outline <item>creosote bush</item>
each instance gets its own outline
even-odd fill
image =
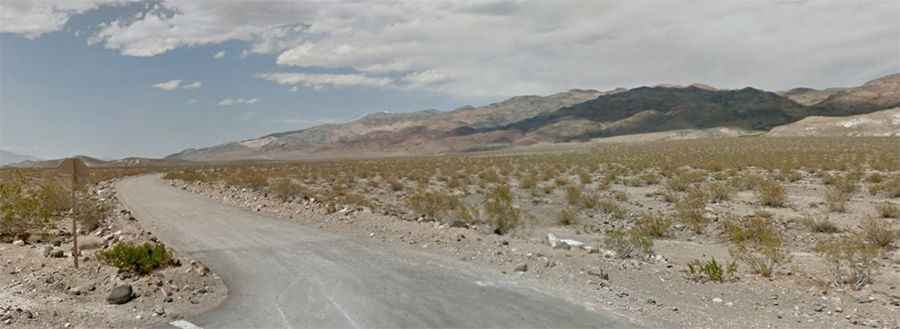
[[[708,261],[704,261],[697,259],[693,260],[687,264],[687,273],[689,279],[700,282],[717,282],[721,283],[726,281],[730,281],[736,279],[737,268],[737,264],[734,260],[726,264],[720,264],[713,256]]]
[[[831,275],[830,282],[833,286],[838,287],[849,286],[856,290],[862,289],[867,284],[872,283],[873,272],[877,265],[875,261],[879,254],[879,248],[861,239],[859,235],[852,235],[820,242],[816,245],[816,251],[824,255],[831,265],[830,273]]]
[[[688,226],[696,234],[703,234],[709,221],[705,215],[705,211],[708,200],[708,198],[704,190],[696,187],[691,187],[687,192],[686,196],[676,202],[675,207],[676,211],[681,222]]]
[[[661,214],[645,213],[637,220],[637,229],[644,233],[644,234],[654,238],[662,238],[668,236],[668,231],[672,224],[672,220]]]
[[[883,202],[878,207],[878,211],[879,215],[883,218],[900,218],[900,208],[895,204],[888,202]]]
[[[824,233],[831,234],[840,232],[840,230],[831,220],[826,217],[824,218],[819,218],[807,217],[802,220],[802,224],[808,228],[811,232],[816,233]]]
[[[154,270],[171,264],[172,260],[172,256],[164,245],[147,243],[141,245],[123,242],[119,242],[112,247],[98,253],[98,259],[114,267],[124,270],[140,274],[148,274]]]
[[[607,237],[604,241],[605,247],[615,252],[617,257],[622,258],[629,258],[641,255],[652,255],[653,239],[639,229],[633,228],[628,230],[616,229],[607,233]]]
[[[787,253],[783,250],[783,237],[770,219],[762,216],[751,216],[747,218],[736,218],[725,221],[723,230],[727,239],[732,242],[731,252],[733,257],[746,263],[753,272],[764,277],[771,277],[775,270],[789,260]]]
[[[883,249],[892,246],[897,239],[900,232],[891,228],[890,222],[881,219],[869,217],[863,220],[860,226],[861,230],[861,238],[865,241],[873,245]]]
[[[503,235],[508,233],[518,226],[521,220],[521,211],[514,206],[511,192],[509,186],[505,184],[501,184],[490,193],[485,201],[484,206],[485,213],[490,221],[494,226],[494,233]]]

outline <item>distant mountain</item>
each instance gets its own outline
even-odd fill
[[[857,136],[882,137],[900,137],[900,107],[859,115],[840,117],[811,116],[796,122],[774,128],[766,135],[779,137],[792,136],[830,136],[853,137]]]
[[[799,103],[812,107],[811,111],[814,115],[831,116],[841,116],[868,113],[874,111],[900,106],[900,73],[898,73],[867,82],[863,86],[848,88],[834,88],[823,90],[818,90],[807,88],[799,88],[783,93],[783,95]]]
[[[441,151],[434,142],[445,137],[477,129],[490,129],[510,124],[536,115],[579,103],[604,95],[618,93],[624,90],[615,90],[604,92],[593,90],[572,90],[548,96],[517,96],[504,101],[481,107],[468,106],[447,112],[431,110],[411,113],[393,113],[377,112],[347,123],[322,125],[300,130],[273,134],[254,139],[224,144],[203,149],[190,149],[171,155],[167,159],[206,161],[243,159],[289,159],[302,158],[323,154],[331,156],[352,155],[407,154]]]
[[[254,139],[197,149],[190,149],[168,156],[169,160],[222,161],[245,159],[298,159],[332,157],[374,157],[396,155],[440,154],[500,149],[512,146],[579,141],[605,137],[663,132],[682,131],[672,136],[724,136],[718,128],[726,128],[746,134],[753,134],[797,121],[810,116],[844,116],[868,113],[900,105],[900,73],[868,82],[860,87],[819,90],[800,88],[778,93],[751,88],[725,90],[702,84],[684,86],[663,85],[606,91],[574,90],[547,96],[521,96],[481,107],[469,106],[447,112],[431,110],[411,113],[373,113],[347,123],[322,125],[300,130],[277,133]],[[705,131],[702,133],[684,135],[689,131]]]
[[[82,160],[87,166],[92,168],[115,167],[146,167],[161,166],[188,165],[191,163],[180,160],[174,160],[146,158],[132,157],[115,160],[103,160],[88,156],[81,155],[73,156]],[[28,160],[15,163],[9,164],[10,167],[19,168],[57,168],[64,159],[52,159],[50,160]]]
[[[20,162],[27,161],[34,161],[39,160],[38,158],[31,156],[18,154],[11,152],[0,150],[0,166],[3,166]]]

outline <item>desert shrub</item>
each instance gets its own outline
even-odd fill
[[[141,245],[123,242],[119,242],[112,247],[97,254],[99,260],[119,269],[141,274],[148,274],[154,270],[171,264],[172,258],[170,253],[164,245],[147,243]]]
[[[186,170],[169,171],[163,175],[163,179],[170,180],[181,180],[189,183],[196,182],[201,182],[206,181],[205,175],[201,172],[197,170],[191,169],[184,169]]]
[[[103,219],[107,217],[110,213],[111,209],[108,205],[101,203],[96,200],[88,198],[80,198],[77,202],[77,207],[75,215],[77,221],[82,229],[86,231],[92,231],[98,228]]]
[[[760,176],[748,173],[743,174],[733,177],[730,181],[732,186],[736,189],[741,191],[754,190],[765,179]]]
[[[532,173],[524,176],[520,181],[520,187],[523,189],[532,189],[536,187],[538,182],[538,178],[536,174]]]
[[[593,183],[593,178],[588,172],[584,170],[580,170],[578,173],[579,180],[582,185],[588,185]]]
[[[687,269],[689,279],[702,282],[717,282],[721,283],[727,281],[733,280],[736,276],[737,270],[737,264],[734,260],[724,266],[717,261],[713,256],[707,261],[702,261],[698,259],[693,260],[687,264]]]
[[[20,182],[10,182],[8,183],[0,183],[0,236],[22,237],[31,231],[44,229],[51,223],[53,212],[43,207],[40,199],[25,190],[24,184]]]
[[[521,220],[521,211],[514,206],[511,192],[509,186],[505,184],[501,184],[488,194],[484,204],[485,213],[490,221],[495,227],[494,232],[497,234],[507,234],[519,224]]]
[[[701,182],[705,179],[705,175],[702,171],[684,170],[679,173],[671,178],[667,181],[667,187],[671,190],[681,192],[685,191],[693,184]]]
[[[49,212],[51,214],[58,214],[71,209],[71,189],[67,189],[51,180],[42,184],[34,196],[39,200],[42,209]]]
[[[560,225],[568,226],[577,224],[577,213],[574,209],[570,208],[563,208],[560,213],[558,221]]]
[[[644,234],[654,238],[661,238],[668,235],[668,231],[672,224],[672,220],[662,214],[644,213],[638,220],[636,225],[637,229],[644,233]]]
[[[679,200],[675,204],[675,208],[681,222],[690,227],[694,233],[699,234],[703,233],[709,221],[709,219],[705,217],[705,210],[708,199],[707,195],[702,189],[694,187],[689,189],[685,197]]]
[[[891,229],[891,223],[884,220],[870,217],[863,220],[860,226],[861,231],[860,233],[861,237],[864,241],[880,248],[887,248],[893,245],[893,244],[898,238],[898,231]]]
[[[223,177],[223,181],[227,185],[258,191],[263,190],[268,184],[267,177],[262,173],[256,170],[250,169],[240,169],[242,170],[237,170],[230,174]]]
[[[432,219],[439,219],[448,214],[453,210],[460,206],[461,202],[456,198],[446,193],[427,191],[418,191],[407,198],[407,203],[414,212]]]
[[[830,272],[831,276],[830,280],[832,285],[836,287],[842,287],[847,285],[857,290],[872,282],[873,272],[877,265],[875,261],[879,253],[878,247],[871,244],[859,238],[859,236],[851,235],[818,243],[816,247],[816,251],[821,252],[831,265]]]
[[[771,180],[762,180],[757,187],[757,195],[761,205],[773,207],[784,207],[787,203],[787,199],[783,185],[777,181]]]
[[[583,207],[584,200],[582,191],[579,187],[575,186],[568,186],[566,189],[566,199],[569,205],[577,207]]]
[[[829,210],[833,212],[845,212],[847,204],[850,199],[850,194],[845,191],[845,190],[838,187],[831,186],[831,187],[826,188],[825,196],[825,200]]]
[[[596,208],[600,210],[604,213],[609,215],[612,219],[621,219],[625,218],[626,214],[626,210],[613,200],[607,199],[602,199],[597,202]]]
[[[394,176],[391,176],[387,179],[388,185],[391,191],[396,192],[402,191],[404,189],[404,185],[403,184],[398,178]]]
[[[733,257],[746,263],[754,273],[767,277],[771,276],[777,268],[788,261],[788,256],[783,249],[783,237],[770,219],[759,216],[753,216],[743,219],[732,219],[724,222],[724,234],[732,243],[731,253]]]
[[[807,217],[802,220],[802,224],[808,228],[811,232],[816,233],[824,233],[831,234],[840,232],[840,229],[830,220],[827,217],[823,218],[819,218]]]
[[[706,192],[711,202],[722,202],[730,200],[735,192],[734,188],[727,182],[721,181],[707,185]]]
[[[616,229],[607,233],[607,237],[604,241],[605,247],[615,252],[617,257],[622,258],[628,258],[640,255],[652,255],[653,239],[639,230],[634,228],[628,230]]]
[[[274,196],[283,202],[289,201],[297,197],[302,197],[305,192],[304,188],[300,185],[292,182],[292,180],[288,178],[285,178],[277,180],[270,185],[269,190]]]
[[[884,202],[877,207],[879,215],[883,218],[900,218],[900,207],[892,203],[888,202]]]

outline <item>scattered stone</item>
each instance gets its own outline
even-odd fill
[[[12,242],[13,246],[23,246],[25,245],[25,241],[23,240],[16,240]]]
[[[525,263],[524,263],[517,265],[514,269],[514,271],[519,272],[527,272],[528,270],[528,265]]]
[[[122,285],[117,287],[112,290],[107,298],[107,302],[111,304],[119,305],[127,303],[133,299],[134,295],[133,290],[131,285]]]
[[[714,303],[721,303],[724,301],[720,298],[716,297],[717,298],[713,298],[712,301]]]

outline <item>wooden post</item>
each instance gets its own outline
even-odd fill
[[[72,210],[71,208],[72,224],[73,247],[72,254],[75,268],[77,269],[79,265],[79,259],[80,254],[78,246],[77,215],[77,190],[80,185],[86,184],[89,178],[88,168],[83,161],[77,158],[70,158],[63,161],[58,168],[63,170],[64,172],[72,175]]]

